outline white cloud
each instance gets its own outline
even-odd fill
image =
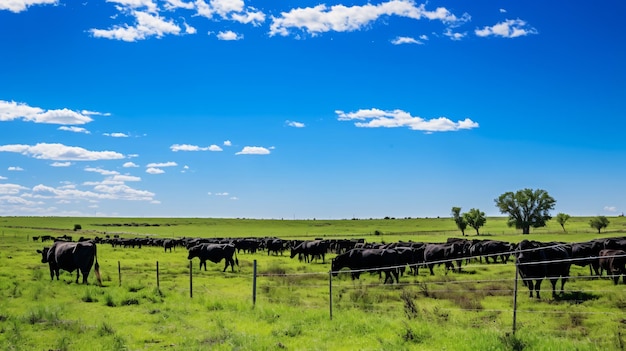
[[[194,5],[193,1],[189,2],[185,2],[180,0],[166,0],[166,4],[164,5],[165,9],[170,10],[174,10],[178,8],[181,8],[189,10],[193,10],[195,6]]]
[[[6,170],[11,171],[23,171],[25,170],[21,167],[17,166],[11,166]]]
[[[429,37],[426,35],[420,35],[419,39],[420,38],[422,40],[429,40]]]
[[[193,27],[189,25],[185,22],[183,24],[185,28],[185,33],[188,34],[196,34],[197,32],[196,28]]]
[[[207,147],[202,147],[194,145],[184,144],[175,144],[171,146],[170,147],[171,151],[175,152],[182,151],[223,151],[222,148],[216,145],[211,145]]]
[[[68,167],[73,163],[69,162],[54,162],[50,165],[53,167]]]
[[[215,196],[227,196],[230,194],[227,192],[223,192],[219,193],[215,193]]]
[[[171,162],[159,163],[151,163],[146,166],[148,168],[157,168],[168,167],[172,167],[177,166],[177,163],[175,162],[169,161]]]
[[[9,102],[9,101],[0,100],[0,121],[11,121],[20,119],[26,121],[40,123],[70,125],[79,125],[89,123],[93,119],[79,112],[73,111],[66,108],[53,110],[47,110],[37,107],[31,107],[26,104],[13,101]]]
[[[500,10],[499,8],[499,12],[502,13],[506,13],[507,11],[506,10],[501,8]]]
[[[165,173],[165,171],[159,168],[150,167],[146,169],[146,173],[153,174],[161,174]]]
[[[211,19],[216,15],[224,19],[232,20],[237,22],[246,24],[251,23],[256,26],[265,21],[265,14],[253,7],[246,7],[243,0],[211,0],[208,5],[204,0],[195,0],[197,15]]]
[[[123,175],[117,174],[110,178],[111,181],[116,182],[134,182],[141,181],[141,178],[136,176],[127,175]]]
[[[17,13],[24,11],[29,7],[36,5],[58,5],[58,0],[2,0],[0,3],[0,10],[7,10],[12,12]]]
[[[232,31],[228,30],[229,31],[219,32],[216,37],[220,40],[229,41],[235,41],[243,39],[243,34],[238,34]]]
[[[426,120],[420,117],[415,117],[401,110],[385,111],[377,109],[370,109],[368,110],[361,110],[354,112],[346,113],[342,111],[336,111],[339,121],[357,121],[354,126],[361,127],[374,128],[383,127],[387,128],[404,127],[414,130],[429,132],[435,132],[454,131],[477,128],[480,125],[468,118],[462,121],[454,122],[446,117],[442,117]]]
[[[9,178],[2,176],[0,176],[0,180],[6,180]]]
[[[113,151],[90,151],[80,147],[74,147],[56,143],[39,143],[33,146],[29,145],[16,144],[8,145],[4,145],[0,146],[0,152],[15,152],[38,159],[42,159],[64,161],[81,161],[104,160],[120,159],[124,158],[124,155]]]
[[[157,6],[153,0],[105,0],[108,2],[116,3],[120,5],[125,8],[136,9],[144,9],[151,13],[156,13],[158,10]]]
[[[481,29],[476,29],[475,34],[480,37],[497,36],[505,38],[514,38],[527,35],[534,34],[538,34],[538,32],[535,28],[531,27],[524,21],[519,19],[513,20],[508,20],[508,19],[503,22],[498,23],[492,26],[486,26]]]
[[[95,37],[133,42],[146,39],[150,37],[155,37],[160,38],[167,34],[177,35],[181,33],[181,28],[171,20],[167,20],[157,14],[153,13],[133,10],[128,10],[129,14],[134,18],[134,26],[129,26],[128,24],[113,26],[113,29],[90,29],[91,34]]]
[[[92,111],[87,110],[83,110],[82,109],[81,114],[86,115],[94,115],[105,116],[109,116],[112,114],[108,113],[104,113]]]
[[[229,200],[231,200],[235,201],[239,199],[238,197],[232,196],[234,197],[230,197]]]
[[[17,184],[0,184],[0,194],[5,195],[16,195],[20,193],[22,191],[27,190],[29,189],[25,187]]]
[[[66,126],[62,126],[57,129],[59,130],[68,131],[76,133],[78,133],[91,134],[89,133],[91,132],[86,129],[81,127],[71,126],[70,127]]]
[[[423,19],[438,20],[447,25],[456,25],[469,21],[469,14],[458,17],[445,8],[440,7],[433,11],[426,10],[424,3],[418,6],[411,0],[392,0],[375,5],[369,4],[361,6],[351,6],[337,5],[329,7],[324,4],[306,8],[297,8],[290,11],[281,13],[281,17],[272,17],[272,22],[270,26],[270,36],[278,35],[285,36],[289,35],[291,30],[295,29],[304,31],[312,35],[330,31],[341,32],[346,32],[360,30],[382,17],[397,16],[418,20]]]
[[[103,133],[103,135],[112,137],[117,138],[126,138],[130,136],[124,133],[116,132],[114,133]]]
[[[127,168],[135,168],[140,166],[132,162],[127,162],[123,164],[122,167]]]
[[[449,27],[444,33],[444,35],[448,37],[452,40],[453,40],[457,41],[462,39],[468,34],[465,32],[462,33],[458,32],[453,32]]]
[[[148,191],[134,189],[124,184],[113,185],[115,186],[100,184],[95,186],[92,191],[87,191],[76,189],[69,189],[55,188],[41,184],[39,184],[32,189],[34,198],[50,198],[60,200],[70,200],[74,199],[81,200],[123,200],[146,201],[152,201],[155,194]]]
[[[410,44],[422,44],[424,43],[411,37],[397,37],[390,42],[395,45]]]
[[[298,128],[304,128],[305,126],[305,124],[300,122],[295,121],[291,121],[287,120],[286,123],[288,126]]]
[[[227,140],[223,142],[223,145],[226,146],[232,146],[232,142],[229,140]]]
[[[266,148],[262,147],[252,146],[245,146],[242,150],[236,153],[236,155],[250,154],[251,155],[265,155],[270,154],[270,150]]]
[[[107,170],[99,168],[87,167],[84,170],[88,172],[93,172],[98,173],[102,175],[116,175],[120,173],[116,171]]]
[[[605,211],[610,212],[617,212],[617,208],[614,206],[605,206],[604,209]]]

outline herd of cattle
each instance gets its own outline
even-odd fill
[[[200,261],[200,267],[206,269],[206,260],[216,263],[225,260],[224,273],[230,265],[232,272],[238,263],[237,253],[253,254],[264,250],[269,255],[282,255],[288,250],[292,259],[296,257],[301,261],[326,263],[326,254],[336,254],[331,261],[331,274],[336,275],[343,269],[348,269],[353,279],[359,279],[361,272],[377,272],[384,275],[384,283],[397,283],[408,267],[409,274],[417,275],[419,267],[427,267],[432,276],[434,266],[445,265],[445,271],[461,272],[462,265],[474,261],[490,263],[507,263],[513,255],[519,273],[530,292],[530,297],[539,296],[542,279],[551,281],[553,298],[557,296],[556,285],[561,278],[560,293],[569,277],[571,265],[589,266],[591,276],[601,276],[605,270],[617,285],[620,277],[626,285],[626,237],[599,239],[578,243],[544,242],[525,240],[518,243],[509,243],[504,241],[457,238],[450,238],[444,243],[407,242],[379,243],[366,243],[364,239],[339,239],[287,240],[276,238],[182,238],[178,239],[101,237],[91,239],[81,237],[76,243],[67,235],[58,239],[49,236],[33,237],[34,240],[54,240],[53,245],[37,251],[42,255],[42,263],[49,263],[51,278],[58,277],[59,269],[74,272],[81,272],[85,284],[92,265],[96,262],[95,271],[100,283],[96,251],[96,244],[109,244],[114,247],[137,248],[144,246],[162,247],[166,252],[179,247],[187,250],[189,261],[197,257]]]

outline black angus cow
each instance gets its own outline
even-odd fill
[[[172,248],[175,248],[178,243],[178,241],[174,239],[165,239],[162,241],[162,245],[164,249],[164,252],[167,252],[168,248],[170,252],[172,252]]]
[[[509,259],[513,250],[510,243],[502,241],[496,240],[482,240],[474,243],[470,249],[470,256],[474,257],[478,256],[480,262],[484,256],[486,263],[491,263],[490,259],[495,263],[497,263],[499,257],[501,263],[506,263]]]
[[[556,285],[559,278],[561,279],[561,287],[560,292],[563,292],[564,286],[568,279],[571,265],[571,246],[554,242],[544,243],[535,241],[523,240],[517,245],[516,252],[516,262],[519,272],[524,284],[528,287],[531,299],[533,296],[533,287],[538,300],[540,297],[540,288],[543,278],[550,280],[552,287],[552,294],[553,298],[557,298],[556,289]]]
[[[338,255],[332,260],[331,267],[332,275],[336,277],[342,268],[348,268],[356,272],[351,272],[352,279],[359,279],[361,271],[382,272],[385,274],[385,285],[389,280],[392,285],[395,277],[395,282],[399,282],[398,263],[398,252],[394,249],[362,249],[356,248],[349,251]]]
[[[572,252],[572,263],[578,266],[583,267],[589,265],[590,275],[592,275],[595,273],[596,276],[600,275],[599,270],[599,266],[598,257],[599,253],[603,248],[603,240],[594,239],[590,241],[571,244]]]
[[[76,282],[77,284],[81,272],[83,276],[83,284],[87,284],[88,276],[95,260],[94,271],[99,284],[102,285],[97,256],[97,251],[96,244],[90,241],[80,242],[71,242],[57,241],[50,247],[44,247],[43,250],[37,250],[42,256],[41,262],[49,264],[51,280],[56,275],[57,280],[59,280],[59,272],[61,269],[69,272],[77,271]]]
[[[284,240],[277,238],[270,238],[268,239],[267,239],[265,244],[267,251],[268,257],[272,252],[276,255],[280,254],[282,256],[285,249],[285,244]]]
[[[623,282],[626,285],[626,251],[622,250],[610,249],[604,249],[599,252],[599,265],[602,270],[607,270],[607,275],[613,279],[615,285],[617,285],[621,274]]]
[[[225,261],[225,266],[223,270],[224,273],[229,265],[234,273],[234,264],[240,265],[236,256],[236,247],[232,244],[224,244],[202,243],[189,248],[188,257],[189,261],[195,257],[198,257],[200,261],[200,270],[204,265],[204,269],[206,272],[206,261],[208,260],[214,263],[219,263],[223,258]]]
[[[424,260],[430,271],[430,275],[434,275],[433,269],[435,265],[440,265],[444,262],[446,269],[446,275],[450,268],[453,272],[455,269],[453,261],[456,260],[459,273],[461,269],[461,262],[459,259],[462,255],[463,245],[457,242],[453,242],[449,243],[440,244],[434,243],[427,243],[424,248]]]
[[[312,240],[310,241],[304,241],[300,243],[296,246],[292,247],[291,251],[290,258],[294,258],[298,254],[299,259],[304,261],[308,263],[313,261],[314,258],[321,258],[323,263],[325,263],[325,256],[329,248],[329,242],[324,240]]]

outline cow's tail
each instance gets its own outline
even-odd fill
[[[97,258],[97,247],[95,243],[94,244],[94,249],[95,263],[94,270],[99,286],[102,286],[102,281],[100,272],[99,268],[99,264]]]

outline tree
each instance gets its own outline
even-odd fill
[[[536,228],[545,226],[547,221],[551,219],[549,211],[554,209],[556,200],[549,195],[545,190],[540,189],[534,190],[527,188],[514,192],[506,192],[494,200],[501,213],[505,213],[509,215],[508,226],[515,226],[515,228],[522,230],[522,234],[529,234],[531,227]]]
[[[601,230],[609,225],[609,220],[604,216],[598,216],[591,219],[590,220],[590,226],[598,230],[598,234],[600,234]]]
[[[556,220],[561,226],[564,232],[566,232],[566,231],[564,227],[565,223],[570,219],[570,215],[563,213],[558,213],[555,218]]]
[[[458,207],[452,207],[452,208],[451,212],[455,222],[459,230],[461,230],[463,236],[465,236],[464,232],[467,227],[467,223],[463,217],[460,212],[462,208]]]
[[[486,222],[485,213],[476,208],[472,208],[469,212],[463,214],[463,218],[468,225],[476,230],[476,234],[479,235],[479,228],[483,226]]]

